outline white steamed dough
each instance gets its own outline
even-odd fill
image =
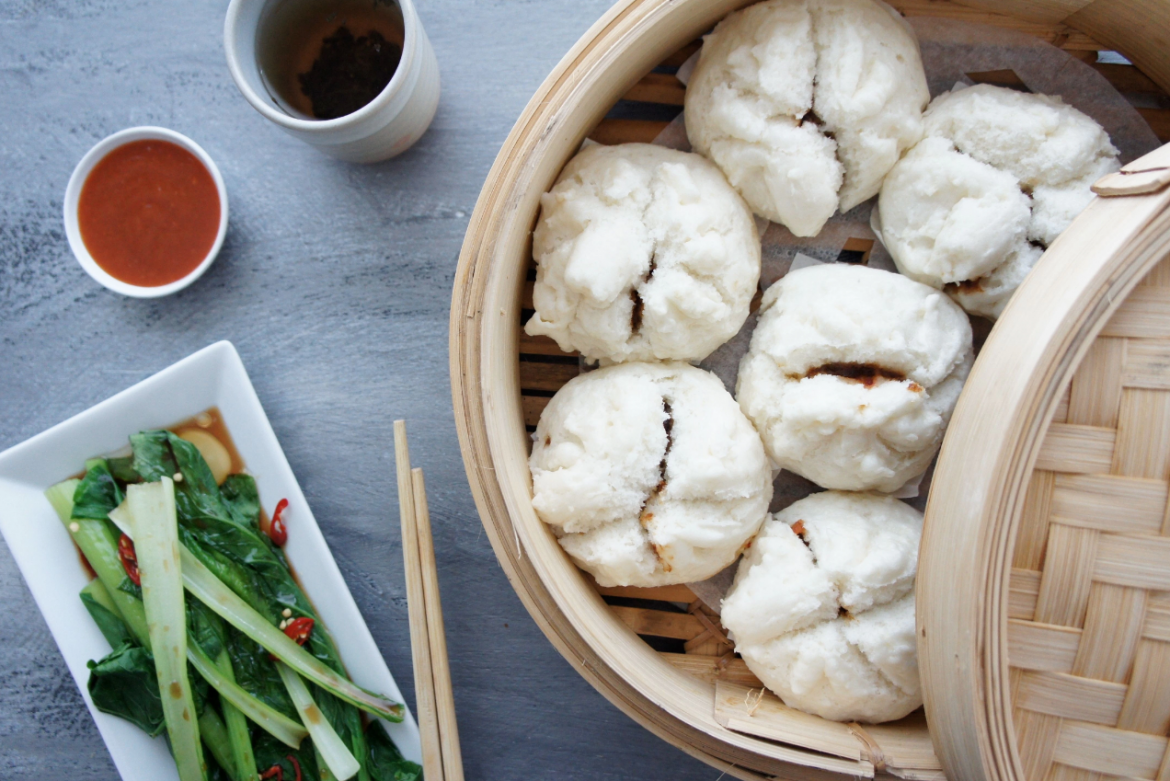
[[[1118,169],[1117,153],[1104,130],[1092,119],[1056,98],[987,85],[978,85],[939,95],[924,114],[925,136],[887,175],[879,199],[878,233],[902,274],[950,293],[969,313],[998,318],[1011,295],[1043,252],[1092,199],[1091,185],[1100,177]]]
[[[732,563],[763,522],[772,493],[771,470],[758,435],[716,376],[684,363],[624,363],[579,375],[558,391],[542,414],[535,433],[530,465],[533,478],[533,505],[542,521],[552,526],[566,552],[602,585],[654,586],[705,580]]]
[[[757,214],[784,225],[797,236],[815,236],[838,208],[843,212],[878,193],[882,179],[903,152],[922,137],[922,112],[930,98],[915,35],[898,13],[879,0],[767,0],[727,16],[706,39],[686,92],[685,115],[688,135],[694,149],[714,161]]]
[[[893,491],[925,470],[937,449],[973,359],[971,327],[963,311],[942,293],[898,274],[846,264],[825,264],[793,271],[766,290],[750,349],[741,361],[735,397],[755,425],[773,462],[828,489]]]
[[[579,351],[590,361],[700,360],[735,335],[746,319],[759,280],[761,247],[751,212],[714,165],[698,155],[647,144],[624,144],[616,146],[589,145],[568,163],[554,187],[542,197],[541,214],[534,233],[533,254],[539,269],[533,295],[535,313],[526,326],[528,334],[551,336],[565,352]]]
[[[721,616],[748,668],[789,706],[836,721],[883,722],[903,717],[922,704],[917,666],[913,591],[922,514],[898,500],[877,495],[827,491],[802,499],[768,519],[741,561],[732,587],[723,601]]]

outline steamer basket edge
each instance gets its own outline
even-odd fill
[[[460,443],[477,507],[501,565],[530,613],[560,652],[609,700],[660,737],[722,770],[743,777],[755,777],[742,768],[788,777],[837,776],[801,764],[817,760],[781,751],[760,754],[761,741],[726,731],[708,718],[681,718],[672,710],[681,706],[638,680],[649,648],[624,627],[606,626],[607,608],[590,588],[579,604],[574,594],[583,591],[580,574],[548,566],[547,555],[564,560],[544,527],[512,521],[531,512],[526,463],[515,464],[517,453],[525,454],[517,372],[518,306],[529,237],[540,198],[586,133],[625,90],[661,59],[695,37],[731,9],[748,2],[727,0],[712,6],[696,1],[633,0],[615,6],[578,42],[541,86],[507,139],[489,175],[469,225],[454,285],[451,321],[451,375]],[[655,670],[685,690],[687,678],[663,663]],[[576,622],[567,615],[565,599],[571,599]],[[695,692],[681,704],[698,705]],[[580,626],[581,614],[597,619]],[[1051,9],[1039,13],[1052,19]],[[1161,83],[1158,73],[1147,72]]]

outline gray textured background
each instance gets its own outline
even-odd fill
[[[266,123],[239,95],[226,69],[220,36],[227,0],[0,0],[0,450],[16,444],[218,339],[234,341],[359,606],[410,703],[413,692],[392,457],[392,419],[405,416],[410,426],[413,460],[427,470],[466,770],[470,779],[716,779],[720,774],[653,737],[606,702],[564,662],[531,621],[496,563],[469,494],[453,426],[447,365],[447,313],[457,253],[480,186],[511,124],[555,62],[608,6],[608,0],[420,0],[419,11],[440,61],[444,89],[434,126],[414,149],[396,160],[367,168],[333,162]],[[157,123],[190,135],[216,159],[230,192],[231,222],[223,252],[202,280],[178,295],[152,302],[122,298],[93,283],[72,258],[62,230],[62,195],[72,167],[93,143],[120,128]],[[76,781],[116,778],[115,769],[6,547],[0,546],[0,779],[67,778]]]

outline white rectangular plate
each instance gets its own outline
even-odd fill
[[[81,471],[87,458],[126,450],[131,433],[170,426],[217,406],[238,451],[258,485],[262,505],[270,514],[281,497],[289,499],[289,539],[284,549],[306,593],[336,641],[346,669],[357,684],[402,702],[402,697],[340,573],[263,410],[233,344],[221,340],[82,413],[0,454],[0,529],[56,641],[124,781],[166,781],[179,778],[163,736],[152,739],[130,722],[96,711],[87,691],[87,661],[100,659],[111,650],[77,596],[88,580],[72,541],[42,493],[51,485]],[[408,709],[402,724],[384,724],[406,759],[422,762],[418,729]]]

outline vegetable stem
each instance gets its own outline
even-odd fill
[[[213,661],[195,645],[188,645],[188,659],[198,672],[220,695],[222,700],[233,705],[251,720],[278,740],[294,749],[299,748],[301,742],[308,733],[303,726],[265,703],[249,694],[233,681],[229,679]]]
[[[303,649],[216,578],[214,574],[187,549],[180,545],[182,575],[186,589],[233,626],[305,677],[341,699],[378,716],[396,722],[402,721],[404,710],[402,705],[383,696],[366,691],[327,666]]]
[[[102,520],[71,518],[73,507],[73,494],[80,481],[73,479],[51,486],[45,493],[60,519],[107,590],[134,637],[145,646],[149,646],[146,620],[141,603],[136,597],[119,587],[129,581],[118,555],[118,534],[108,521]]]
[[[324,763],[339,781],[346,781],[358,773],[360,765],[315,703],[306,685],[296,673],[283,663],[276,662],[277,669],[293,703],[310,733],[315,747]]]
[[[198,720],[201,738],[217,762],[234,781],[241,781],[242,777],[239,775],[231,749],[231,742],[227,728],[213,708],[207,705]]]
[[[206,768],[202,753],[196,710],[187,673],[187,631],[173,482],[164,476],[159,483],[136,484],[127,487],[128,510],[131,517],[142,585],[143,605],[171,748],[182,781],[206,781]]]
[[[255,758],[246,717],[235,705],[221,695],[221,704],[233,755],[237,770],[235,775],[236,781],[258,781]],[[216,660],[216,666],[218,670],[228,682],[235,684],[235,676],[229,652],[224,647]]]

